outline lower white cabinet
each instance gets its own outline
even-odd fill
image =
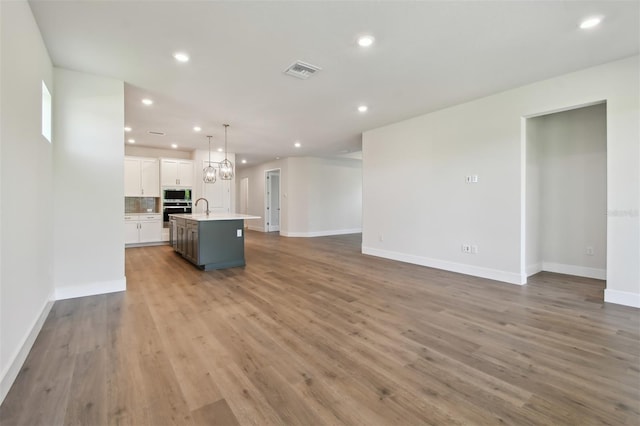
[[[129,215],[125,215],[125,244],[132,244],[156,242],[162,241],[162,214],[131,214]]]

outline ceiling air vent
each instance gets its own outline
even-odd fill
[[[150,131],[147,132],[150,134],[162,136],[166,135],[165,134],[164,132]]]
[[[284,72],[285,74],[301,79],[306,79],[313,75],[322,68],[301,61],[297,61],[289,66]]]

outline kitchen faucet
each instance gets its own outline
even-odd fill
[[[195,201],[196,208],[197,206],[199,201],[203,200],[206,204],[206,214],[208,217],[210,213],[208,200],[205,198],[200,198]]]

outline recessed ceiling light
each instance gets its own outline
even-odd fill
[[[301,143],[299,142],[295,142],[294,145],[296,148],[300,148],[301,147]]]
[[[128,143],[133,144],[135,143],[135,140],[133,139],[128,139]]]
[[[275,157],[276,160],[279,160],[281,158],[279,157]]]
[[[599,17],[591,17],[581,22],[580,27],[582,29],[588,29],[593,28],[600,24],[603,18]]]
[[[148,106],[153,104],[153,101],[150,99],[146,98],[141,100],[143,104]]]
[[[171,144],[171,147],[175,149],[176,147],[177,149],[178,145],[174,143],[175,144]]]
[[[223,152],[223,148],[218,148],[217,151],[219,152]]]
[[[193,129],[194,131],[199,132],[201,131],[201,127],[197,126],[194,126]]]
[[[129,132],[133,129],[130,127],[126,126],[125,128],[124,126],[124,130],[125,132]]]
[[[183,52],[175,52],[173,56],[178,62],[185,63],[189,61],[189,55]]]
[[[246,159],[242,159],[241,163],[242,161],[242,164],[246,164],[247,162],[247,160]]]
[[[359,105],[361,106],[357,106],[359,107],[357,108],[359,112],[363,113],[368,111],[368,106],[364,105]]]
[[[373,36],[369,35],[360,36],[357,40],[358,45],[362,47],[369,47],[373,44],[375,40]]]

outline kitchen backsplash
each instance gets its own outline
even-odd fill
[[[125,197],[125,214],[132,213],[160,213],[160,198],[156,197]]]

